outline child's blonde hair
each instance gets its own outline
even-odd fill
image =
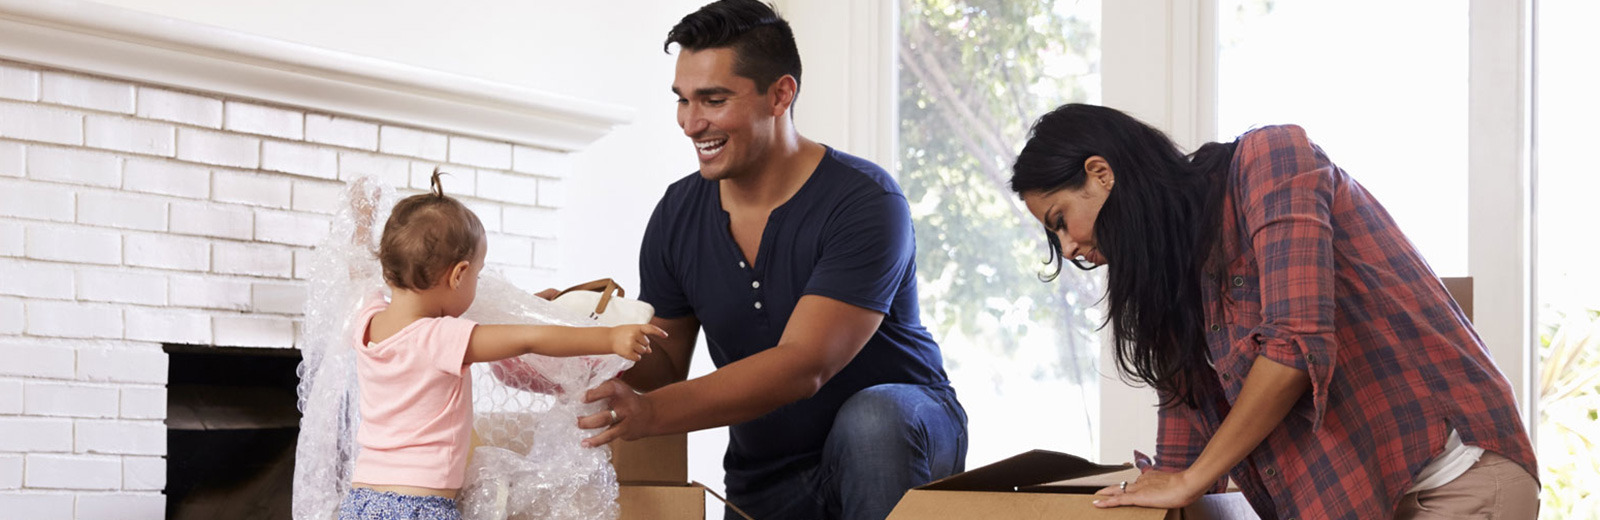
[[[379,247],[378,256],[386,282],[399,289],[424,290],[431,288],[453,266],[462,261],[472,261],[479,247],[486,247],[484,229],[478,217],[461,203],[443,193],[440,177],[444,173],[437,167],[431,177],[431,192],[407,197],[396,204],[384,228]]]

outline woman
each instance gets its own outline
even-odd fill
[[[1118,366],[1125,375],[1156,388],[1161,398],[1157,464],[1135,481],[1102,490],[1098,506],[1182,507],[1233,479],[1263,519],[1429,518],[1488,513],[1490,518],[1533,519],[1538,509],[1535,460],[1508,383],[1490,359],[1481,341],[1430,268],[1377,201],[1309,141],[1301,127],[1281,126],[1252,130],[1231,143],[1210,143],[1187,158],[1159,131],[1111,108],[1071,104],[1040,117],[1015,165],[1011,185],[1047,232],[1057,276],[1064,260],[1086,270],[1107,265],[1109,314]]]

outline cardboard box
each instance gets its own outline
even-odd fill
[[[650,483],[676,485],[681,485],[688,482],[687,461],[687,434],[679,434],[650,437],[633,441],[617,441],[612,443],[612,459],[618,481],[624,483]]]
[[[889,520],[947,519],[959,520],[1088,518],[1114,520],[1256,520],[1256,516],[1240,493],[1208,495],[1194,505],[1177,510],[1167,510],[1130,507],[1101,509],[1092,504],[1094,491],[1137,476],[1138,471],[1130,467],[1100,465],[1072,455],[1043,450],[1034,450],[985,466],[936,481],[909,491],[890,514]]]
[[[705,488],[698,484],[691,483],[674,485],[660,484],[624,484],[619,487],[618,503],[620,508],[620,520],[702,520],[706,519],[705,502]]]

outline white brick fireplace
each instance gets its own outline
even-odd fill
[[[164,517],[167,443],[167,345],[284,349],[293,348],[306,289],[303,277],[310,248],[325,235],[346,179],[369,174],[401,188],[416,189],[438,164],[453,174],[445,186],[482,216],[490,235],[490,262],[526,288],[541,287],[554,277],[561,243],[557,222],[571,165],[570,154],[632,117],[627,109],[291,44],[89,3],[0,0],[0,518],[148,519]]]

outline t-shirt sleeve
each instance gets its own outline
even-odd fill
[[[451,375],[458,375],[466,364],[465,355],[472,333],[477,323],[467,319],[448,317],[436,318],[425,330],[421,343],[426,346],[429,364],[432,368]]]
[[[688,301],[672,261],[672,244],[675,239],[672,223],[679,217],[674,214],[675,205],[669,202],[673,197],[670,191],[658,204],[650,219],[641,243],[639,264],[641,289],[639,299],[649,304],[654,308],[656,316],[662,318],[676,318],[692,314],[693,310]]]
[[[913,229],[907,202],[899,193],[886,192],[870,196],[844,209],[825,227],[821,255],[803,293],[822,296],[867,309],[887,314],[904,278],[914,264],[915,247]]]

